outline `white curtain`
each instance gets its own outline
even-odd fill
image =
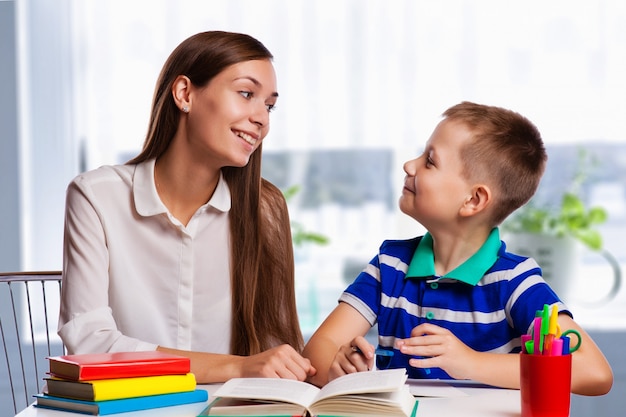
[[[418,150],[428,137],[443,109],[464,99],[510,107],[528,116],[538,125],[548,143],[579,142],[591,140],[622,141],[626,130],[626,76],[626,3],[619,1],[548,1],[454,0],[432,1],[400,0],[154,0],[144,1],[75,1],[76,51],[80,137],[88,138],[89,166],[117,161],[119,151],[134,152],[141,146],[146,127],[153,86],[161,66],[168,54],[183,39],[199,31],[218,29],[246,32],[260,39],[274,53],[281,96],[265,149],[303,149],[367,147]]]
[[[535,121],[548,144],[568,144],[595,141],[624,143],[626,136],[626,2],[607,0],[529,0],[522,2],[495,0],[450,0],[430,1],[408,0],[90,0],[73,0],[75,95],[75,140],[84,142],[86,170],[104,164],[124,162],[140,149],[145,135],[153,89],[162,64],[175,46],[188,36],[206,30],[242,31],[258,38],[274,53],[280,96],[277,111],[272,114],[272,128],[263,148],[268,153],[374,149],[392,155],[389,183],[396,196],[390,198],[394,207],[403,175],[401,163],[415,156],[428,138],[442,111],[463,99],[512,108]],[[292,206],[291,217],[330,237],[330,246],[299,249],[298,278],[299,304],[305,332],[312,330],[335,304],[347,272],[371,257],[383,239],[416,234],[420,227],[388,205],[374,202],[352,207],[329,201],[313,209]],[[295,183],[303,180],[306,173],[293,171]],[[365,167],[355,167],[361,176],[372,175]]]

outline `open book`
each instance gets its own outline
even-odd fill
[[[407,377],[405,368],[377,371],[352,373],[333,380],[321,389],[309,383],[284,379],[258,378],[236,378],[228,381],[213,394],[216,398],[199,416],[265,416],[269,415],[282,416],[309,415],[318,416],[326,415],[352,417],[369,416],[392,416],[409,417],[415,414],[417,403],[406,384]]]

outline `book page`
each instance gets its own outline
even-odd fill
[[[339,414],[343,416],[400,416],[405,417],[410,415],[415,406],[416,400],[410,393],[407,385],[403,385],[401,388],[395,391],[363,394],[352,394],[330,397],[314,403],[311,407],[312,413],[317,415],[328,414],[328,415]]]
[[[345,375],[330,382],[325,386],[321,390],[314,401],[333,396],[348,394],[374,393],[394,391],[400,389],[404,384],[407,379],[406,371],[404,368],[396,369],[360,372]]]
[[[311,384],[294,380],[281,379],[277,378],[233,378],[227,382],[214,393],[214,397],[224,397],[246,399],[262,399],[287,402],[300,405],[306,408],[310,405],[320,390],[315,386]]]
[[[259,400],[241,399],[220,397],[209,404],[198,416],[274,416],[299,416],[304,415],[306,409],[304,406],[281,401]]]

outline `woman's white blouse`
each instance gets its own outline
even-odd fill
[[[187,350],[220,353],[229,353],[231,316],[230,239],[228,212],[231,206],[230,192],[225,180],[221,178],[211,200],[197,210],[186,227],[171,215],[157,195],[154,179],[154,159],[137,165],[105,166],[78,176],[69,184],[67,191],[63,263],[63,280],[59,332],[70,353],[154,350],[158,346]]]

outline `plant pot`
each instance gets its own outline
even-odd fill
[[[567,301],[575,300],[579,301],[584,300],[585,304],[601,305],[613,299],[621,286],[621,271],[618,261],[608,252],[604,250],[595,252],[609,263],[613,274],[612,283],[608,291],[598,299],[590,300],[583,294],[577,294],[578,287],[577,283],[578,273],[581,269],[581,261],[585,250],[589,250],[577,240],[571,237],[557,237],[548,235],[529,233],[511,233],[506,235],[504,240],[507,245],[507,251],[513,253],[534,258],[542,269],[543,277],[546,281],[562,300]]]

